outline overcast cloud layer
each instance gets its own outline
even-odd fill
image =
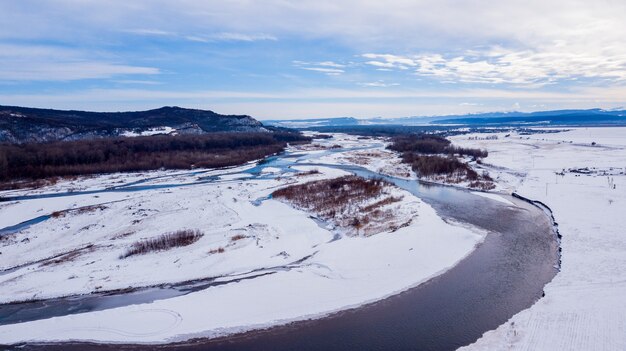
[[[97,110],[131,110],[171,105],[212,109],[223,113],[245,113],[261,118],[297,118],[348,115],[360,117],[384,116],[388,117],[512,110],[526,111],[567,108],[615,108],[625,105],[626,95],[626,1],[457,1],[451,0],[429,1],[327,1],[289,0],[259,1],[165,1],[161,0],[127,1],[1,1],[0,15],[0,104]]]

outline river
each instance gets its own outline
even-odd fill
[[[320,319],[300,322],[213,340],[199,339],[177,344],[144,346],[138,345],[103,345],[84,343],[69,343],[53,345],[21,345],[27,350],[137,350],[150,349],[173,350],[452,350],[475,341],[486,331],[494,329],[516,313],[529,307],[542,296],[544,287],[558,272],[558,245],[551,220],[541,209],[510,196],[506,197],[514,206],[479,196],[465,190],[452,187],[426,184],[387,176],[354,166],[323,165],[342,169],[364,177],[378,177],[383,178],[414,194],[432,206],[443,218],[483,228],[489,232],[482,244],[455,267],[419,286],[381,301],[331,315]],[[174,286],[141,290],[129,295],[92,296],[50,300],[41,302],[0,306],[0,323],[7,323],[104,309],[176,296],[211,286],[209,281],[193,286]],[[287,153],[244,171],[254,177],[277,176],[261,173],[262,168],[273,167],[286,171],[293,165],[305,165],[312,157]],[[151,186],[135,182],[131,185],[101,191],[136,191],[149,190]],[[212,177],[199,182],[218,181]]]

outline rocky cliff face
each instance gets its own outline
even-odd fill
[[[74,140],[90,138],[111,137],[127,135],[172,134],[199,134],[215,132],[257,132],[266,130],[260,122],[249,116],[243,115],[223,115],[207,110],[188,109],[177,107],[166,107],[145,111],[109,113],[105,112],[67,111],[6,106],[0,106],[0,142],[18,143],[55,141],[60,140]]]

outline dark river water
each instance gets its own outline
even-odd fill
[[[421,285],[381,301],[331,315],[320,319],[300,322],[213,340],[197,339],[183,343],[164,345],[107,345],[84,343],[14,345],[22,350],[289,350],[452,350],[476,341],[484,332],[494,329],[516,313],[529,307],[543,295],[543,287],[557,274],[558,246],[551,220],[542,210],[528,203],[512,197],[506,197],[514,206],[478,196],[467,191],[450,187],[425,184],[383,176],[384,178],[413,193],[435,208],[439,215],[445,218],[470,224],[489,231],[483,243],[472,253],[453,268]],[[57,305],[53,302],[44,305],[0,306],[0,321],[11,314],[31,315],[27,320],[100,309],[154,300],[150,292],[138,292],[139,297],[116,295],[109,299],[92,296],[93,301],[85,308],[85,301],[77,301],[85,309],[77,309],[76,305],[65,299]],[[283,168],[293,164],[298,158],[291,156],[276,158],[247,172],[260,176],[260,169],[267,166]],[[344,169],[365,177],[381,177],[381,175],[356,167],[339,166]],[[166,288],[157,299],[188,293],[184,289]],[[142,293],[149,297],[143,300]]]

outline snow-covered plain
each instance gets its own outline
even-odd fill
[[[487,332],[479,341],[463,350],[626,350],[626,132],[626,128],[577,128],[557,134],[512,135],[506,139],[504,133],[498,135],[498,140],[469,140],[470,137],[485,137],[485,135],[464,135],[451,138],[456,145],[486,148],[490,154],[483,165],[502,188],[545,203],[552,209],[562,235],[562,267],[554,280],[545,287],[545,296],[530,308],[515,315],[511,320],[494,331]],[[568,172],[567,169],[585,167],[603,169],[614,168],[611,176],[584,175]],[[564,175],[556,175],[565,169]]]
[[[39,216],[58,212],[55,216],[0,240],[0,302],[6,302],[56,297],[209,278],[225,281],[247,276],[254,272],[265,272],[269,274],[216,286],[182,296],[105,310],[0,326],[0,344],[34,341],[92,340],[106,342],[162,343],[202,336],[211,337],[320,316],[380,299],[407,289],[445,271],[471,252],[486,234],[475,229],[444,222],[431,207],[408,192],[397,190],[402,197],[403,215],[410,216],[410,226],[365,237],[343,237],[337,240],[335,234],[317,223],[306,213],[271,199],[263,200],[274,190],[285,185],[344,175],[344,171],[306,164],[275,177],[280,168],[267,168],[258,179],[241,172],[252,165],[229,170],[216,170],[209,173],[170,171],[112,175],[63,182],[35,191],[13,191],[0,196],[63,192],[69,189],[94,190],[149,179],[140,186],[153,185],[158,187],[132,192],[108,192],[7,202],[0,204],[0,229]],[[199,241],[189,246],[124,258],[119,258],[133,242],[180,229],[199,229],[205,233]],[[379,142],[340,136],[325,142],[353,147]],[[219,181],[183,186],[208,175],[219,176]],[[323,156],[324,150],[294,150],[298,153]],[[320,173],[297,175],[314,169]]]
[[[259,268],[288,267],[266,276],[223,285],[182,296],[150,303],[11,325],[0,326],[0,344],[31,340],[93,340],[109,342],[161,343],[201,336],[215,336],[315,317],[382,298],[415,285],[431,276],[441,273],[471,251],[481,237],[479,233],[445,223],[427,205],[409,194],[405,197],[419,212],[410,227],[369,237],[344,238],[332,242],[333,234],[316,224],[307,214],[270,199],[256,207],[252,202],[287,184],[343,175],[343,171],[317,166],[298,166],[292,175],[278,179],[248,180],[249,174],[227,171],[213,171],[224,182],[130,193],[107,193],[0,204],[0,228],[61,209],[104,203],[107,209],[68,215],[42,222],[21,233],[33,240],[15,243],[20,255],[11,253],[8,247],[1,248],[0,263],[5,269],[22,260],[25,267],[0,276],[1,301],[88,292],[222,275],[225,280]],[[562,235],[562,269],[545,288],[546,296],[464,350],[620,350],[626,348],[626,192],[626,128],[577,128],[556,134],[516,135],[497,134],[498,140],[469,140],[473,137],[484,138],[493,134],[462,135],[451,138],[455,145],[488,149],[489,157],[475,167],[489,172],[502,192],[514,192],[545,203],[552,209]],[[310,162],[344,163],[357,163],[378,172],[388,165],[371,156],[384,149],[378,142],[342,135],[320,143],[320,147],[291,150],[310,155]],[[135,240],[182,227],[203,230],[206,236],[190,247],[120,260],[119,255]],[[144,174],[110,175],[57,184],[42,190],[48,192],[108,187],[155,176],[148,184],[185,183],[198,177],[190,172],[161,171]],[[86,247],[90,235],[100,244],[57,266],[28,263],[67,250]],[[329,155],[324,151],[336,143],[352,147],[373,146],[369,149]],[[44,236],[57,241],[63,232],[71,236],[71,243],[54,251]],[[612,169],[610,175],[572,173],[569,168]],[[492,193],[475,193],[504,203],[508,201]],[[317,169],[322,173],[296,177],[296,172]],[[81,227],[94,223],[105,228],[80,231]],[[231,237],[241,233],[247,238],[233,242]],[[293,263],[313,253],[313,257],[300,263]],[[221,246],[226,252],[208,254]],[[124,210],[132,205],[137,214]],[[106,220],[96,220],[106,214]]]

